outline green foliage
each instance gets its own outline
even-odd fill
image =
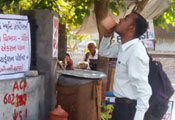
[[[88,53],[89,51],[87,47],[84,49],[84,53]]]
[[[104,120],[109,120],[112,116],[109,114],[112,113],[113,109],[113,105],[107,104],[109,105],[107,105],[103,103],[101,105],[101,119]]]
[[[90,15],[90,11],[88,9],[91,5],[93,2],[93,0],[0,0],[0,12],[3,13],[12,13],[19,14],[20,10],[25,10],[42,9],[49,9],[58,12],[60,21],[60,23],[68,25],[67,26],[67,30],[78,27],[83,22],[83,18]]]
[[[59,16],[59,20],[61,24],[65,24],[66,26],[67,34],[69,31],[70,30],[79,27],[82,23],[85,16],[89,16],[90,15],[90,11],[88,9],[94,1],[92,0],[0,0],[0,11],[1,13],[12,14],[19,14],[20,10],[25,10],[44,9],[49,9],[57,12]],[[73,44],[74,44],[73,49],[77,49],[75,47],[77,43],[82,41],[88,35],[72,35],[68,34],[68,44],[69,44],[73,41],[70,41],[70,37],[71,38],[75,40]]]
[[[116,2],[111,2],[110,1],[109,6],[113,11],[113,12],[115,15],[119,15],[119,12],[117,8],[116,7]]]
[[[86,39],[89,39],[90,37],[90,35],[84,34],[84,35],[70,34],[68,31],[67,33],[67,44],[69,48],[68,52],[75,52],[77,49],[77,44],[81,42]],[[87,52],[86,50],[85,52]]]
[[[171,26],[175,27],[175,0],[171,0],[170,3],[169,7],[161,16],[154,20],[154,25],[162,27],[162,28],[167,30],[168,32],[169,30],[168,24],[173,25]]]
[[[55,7],[59,9],[54,9],[59,14],[60,22],[63,24],[67,24],[67,28],[70,29],[75,28],[81,24],[82,24],[83,20],[83,19],[85,16],[89,16],[90,15],[90,11],[88,9],[92,3],[92,0],[56,0],[55,2],[57,5],[57,7]]]
[[[119,15],[119,10],[117,9],[122,8],[123,11],[126,11],[127,9],[125,5],[122,0],[115,0],[109,3],[109,8],[112,9],[114,15]]]
[[[60,23],[65,24],[67,25],[67,29],[68,31],[71,29],[78,27],[82,23],[85,16],[89,16],[90,14],[89,8],[94,2],[99,0],[0,0],[0,12],[3,13],[13,13],[18,14],[20,10],[24,10],[43,9],[48,9],[56,11],[59,15]],[[157,26],[160,26],[168,31],[168,24],[171,24],[174,28],[175,26],[174,20],[175,16],[175,0],[171,0],[169,8],[159,17],[154,20],[154,24]],[[110,10],[111,8],[112,10],[115,15],[119,15],[119,8],[122,8],[123,11],[127,11],[125,10],[127,9],[123,0],[112,0],[114,1],[110,1],[109,6]]]

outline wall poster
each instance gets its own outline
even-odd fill
[[[10,79],[15,78],[24,77],[24,72],[29,70],[30,68],[31,47],[30,30],[29,22],[27,16],[15,15],[10,15],[0,14],[0,58],[0,80],[6,79]]]
[[[59,30],[58,32],[59,28],[59,19],[58,18],[54,16],[53,19],[53,35],[52,44],[52,48],[53,52],[52,50],[52,56],[53,58],[57,58],[58,56],[58,36]]]

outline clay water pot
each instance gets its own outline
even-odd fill
[[[111,15],[107,15],[101,22],[103,26],[107,31],[111,30],[114,26],[116,26],[117,23],[115,21],[112,17]]]
[[[53,110],[49,113],[49,119],[47,120],[68,120],[68,113],[64,110],[62,109],[60,105],[55,109]]]

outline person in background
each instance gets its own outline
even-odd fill
[[[85,56],[84,61],[90,62],[89,61],[89,59],[98,59],[98,50],[96,50],[96,43],[94,41],[90,41],[87,46],[89,51],[89,52],[85,54]]]
[[[89,52],[85,54],[84,62],[85,61],[86,61],[88,65],[88,69],[89,68],[92,70],[96,70],[97,68],[97,64],[98,54],[98,50],[96,48],[96,43],[94,41],[90,41],[87,46],[89,51]]]
[[[124,18],[119,20],[121,21],[120,22],[110,29],[103,37],[99,47],[99,55],[111,58],[117,58],[116,68],[115,72],[113,88],[113,91],[116,98],[115,100],[114,109],[112,115],[112,120],[142,120],[144,119],[144,115],[147,110],[149,106],[149,100],[152,93],[151,87],[150,86],[148,82],[149,64],[149,58],[145,48],[142,43],[138,38],[144,33],[146,32],[147,28],[147,23],[145,19],[140,15],[138,13],[132,12]],[[121,43],[115,43],[111,45],[110,42],[113,32],[117,32],[120,35],[121,39]]]
[[[68,53],[66,53],[65,58],[65,64],[66,68],[65,66],[66,70],[73,70],[73,61]]]

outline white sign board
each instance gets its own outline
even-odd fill
[[[149,40],[151,41],[148,40],[144,40],[143,42],[145,47],[147,48],[154,49],[154,41]]]
[[[5,79],[10,79],[15,78],[24,77],[24,72],[29,70],[30,64],[31,45],[30,32],[30,28],[27,16],[13,15],[8,15],[0,14],[0,58],[0,80]]]
[[[164,115],[162,120],[171,120],[172,114],[173,105],[173,101],[169,101],[168,105],[169,107],[165,115]]]
[[[58,24],[59,26],[59,21],[57,17],[54,16],[53,19],[53,35],[52,44],[52,48],[53,52],[52,50],[53,54],[52,52],[52,57],[57,58],[58,56],[58,32],[59,28]]]
[[[140,38],[140,40],[151,40],[155,39],[155,34],[154,29],[153,20],[147,20],[148,24],[149,22],[147,32],[144,33]],[[115,32],[114,37],[115,41],[117,42],[121,40],[119,35],[116,33]]]
[[[154,40],[155,39],[155,35],[154,28],[153,20],[147,20],[148,24],[149,22],[147,32],[146,32],[139,38],[142,40]]]

